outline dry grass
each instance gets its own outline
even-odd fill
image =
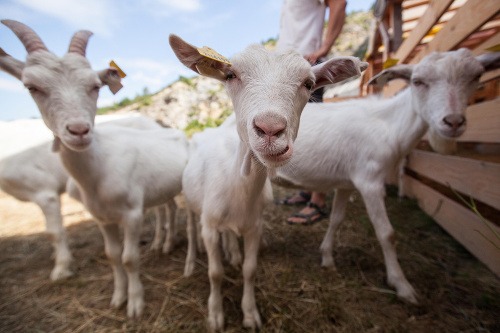
[[[445,233],[410,200],[398,201],[392,190],[387,200],[389,215],[397,232],[399,260],[408,278],[420,295],[421,304],[417,306],[405,304],[396,298],[392,289],[386,285],[383,258],[372,228],[359,198],[350,204],[346,220],[338,232],[335,254],[337,272],[320,268],[319,245],[326,229],[326,221],[310,226],[288,226],[284,218],[293,211],[294,207],[272,206],[265,211],[267,246],[260,251],[256,295],[259,309],[264,321],[264,332],[500,332],[500,284],[497,278]],[[104,254],[101,236],[95,224],[75,206],[65,208],[65,218],[78,220],[68,226],[71,247],[75,258],[75,276],[65,281],[53,283],[47,280],[53,263],[50,259],[51,248],[46,238],[40,232],[43,228],[41,216],[31,204],[6,204],[9,198],[0,195],[0,216],[3,222],[0,228],[0,332],[205,332],[206,303],[209,290],[205,255],[198,260],[194,275],[189,278],[182,278],[186,244],[184,233],[181,226],[181,241],[170,257],[148,252],[153,230],[150,222],[146,222],[142,239],[142,279],[145,287],[146,307],[142,320],[135,322],[127,319],[125,309],[113,310],[108,307],[112,291],[112,274]],[[240,332],[242,317],[240,307],[242,280],[239,272],[227,266],[223,290],[227,332]],[[280,189],[275,189],[277,198],[292,192]],[[24,217],[18,215],[20,211],[27,213]]]

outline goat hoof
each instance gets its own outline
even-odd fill
[[[412,304],[417,305],[418,305],[418,301],[416,292],[415,292],[412,287],[410,290],[400,291],[398,291],[397,296],[401,299]]]
[[[332,256],[323,256],[322,258],[321,267],[326,268],[332,269],[335,270],[335,268],[336,270],[335,263]]]
[[[243,321],[243,325],[245,328],[249,328],[253,330],[257,329],[256,328],[260,329],[262,325],[261,319],[259,314],[257,310],[254,310],[250,315],[246,315]]]
[[[215,315],[213,314],[209,314],[208,321],[208,330],[211,332],[221,331],[223,330],[224,322],[224,317],[222,313],[220,313]]]
[[[122,293],[119,293],[115,292],[112,297],[112,299],[110,305],[111,307],[115,308],[119,308],[124,304],[126,300],[126,296]]]
[[[71,277],[73,274],[74,273],[67,268],[59,268],[57,267],[53,269],[50,275],[50,279],[53,281],[56,281],[65,279]]]
[[[141,299],[137,299],[139,300],[131,301],[129,299],[127,306],[127,316],[130,318],[139,318],[142,314],[144,307],[144,301]]]

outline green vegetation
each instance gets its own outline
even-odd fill
[[[144,107],[150,106],[153,102],[152,97],[153,95],[149,93],[148,89],[144,87],[142,95],[138,95],[132,100],[126,97],[119,102],[107,107],[98,108],[97,113],[99,115],[101,115],[116,111],[122,108],[133,104],[137,104],[137,108],[140,109]]]
[[[179,76],[179,77],[178,81],[182,82],[186,84],[190,87],[196,88],[196,84],[193,79],[195,77],[189,78],[183,76]]]
[[[205,123],[204,121],[203,123],[196,119],[191,121],[184,129],[184,131],[188,137],[190,137],[194,134],[202,131],[206,128],[214,128],[220,126],[232,112],[232,110],[230,109],[225,109],[219,118],[208,118]]]

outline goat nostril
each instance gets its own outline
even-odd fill
[[[443,118],[443,122],[448,126],[453,128],[457,128],[465,124],[466,123],[466,119],[464,116],[458,115],[449,115]]]
[[[286,129],[284,129],[277,131],[274,135],[274,136],[279,137],[283,134],[284,134],[285,130]]]
[[[261,137],[267,134],[266,133],[266,132],[255,124],[254,125],[254,129],[259,137]]]
[[[90,129],[90,126],[87,124],[71,124],[66,127],[69,133],[76,136],[82,136],[89,133]]]
[[[254,123],[254,129],[259,137],[265,136],[274,137],[278,137],[284,133],[286,129],[286,124],[283,122],[268,122],[255,120]]]

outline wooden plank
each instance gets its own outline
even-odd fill
[[[402,43],[400,47],[395,54],[394,58],[399,59],[399,63],[405,63],[406,59],[411,52],[420,42],[420,41],[428,32],[450,5],[454,0],[432,0],[424,15],[422,16],[417,25],[413,30],[408,38]]]
[[[397,80],[391,81],[386,84],[383,89],[383,96],[387,98],[392,96],[405,87],[406,87],[407,83],[403,80],[399,79]]]
[[[481,77],[480,82],[486,82],[490,80],[496,79],[496,78],[500,77],[500,68],[484,73]]]
[[[417,21],[422,18],[427,8],[427,6],[418,6],[420,7],[406,8],[405,8],[403,13],[402,14],[402,19],[404,23],[406,23],[412,21]]]
[[[427,5],[429,2],[429,0],[405,0],[407,1],[403,1],[402,5],[405,10],[410,8],[418,6]]]
[[[466,38],[473,32],[480,27],[492,17],[494,17],[500,10],[500,1],[496,0],[468,0],[457,12],[449,22],[438,33],[433,40],[424,46],[421,50],[409,63],[418,63],[426,55],[434,51],[447,51],[452,49]]]
[[[418,150],[414,150],[409,156],[407,167],[419,174],[439,183],[444,185],[448,185],[465,195],[470,196],[500,211],[500,164],[470,159],[462,157],[447,155],[442,155],[433,152]]]
[[[465,141],[493,143],[500,143],[500,96],[499,98],[481,103],[469,106],[466,111],[467,124],[467,128],[464,134],[456,140],[461,141]]]
[[[402,11],[401,4],[397,3],[393,5],[391,13],[392,27],[392,33],[393,35],[391,48],[391,52],[393,52],[399,48],[402,42]]]
[[[492,232],[479,217],[470,210],[450,200],[436,191],[405,174],[404,179],[407,189],[418,201],[420,208],[429,215],[442,227],[499,277],[500,275],[500,250],[488,241],[485,236],[499,246],[498,240]],[[500,228],[490,222],[491,228],[500,234]]]

